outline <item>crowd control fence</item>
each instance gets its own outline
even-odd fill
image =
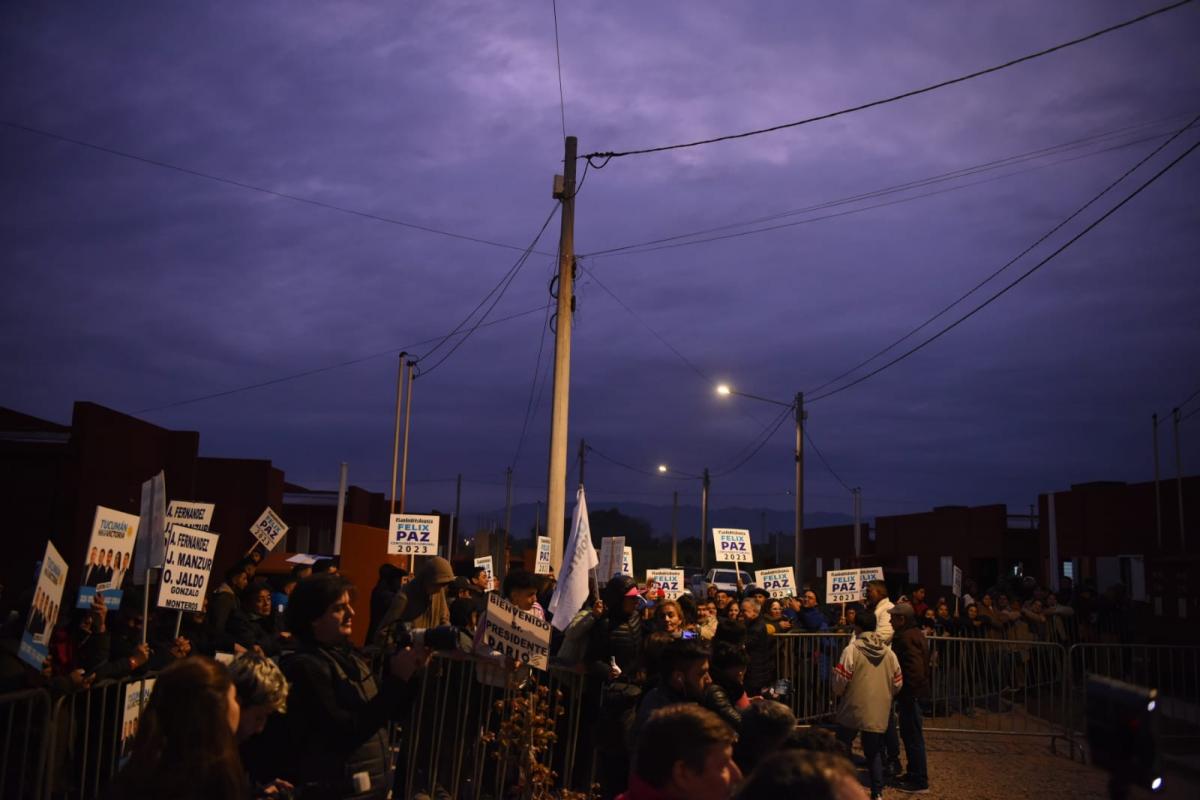
[[[513,672],[469,656],[437,656],[418,680],[418,690],[407,713],[390,730],[397,773],[397,796],[475,798],[533,796],[554,789],[586,793],[597,783],[602,734],[617,710],[611,689],[574,670],[553,666],[545,672],[522,667]],[[931,680],[924,729],[956,735],[1043,736],[1050,743],[1069,742],[1071,755],[1083,752],[1086,736],[1086,684],[1090,676],[1105,676],[1155,690],[1164,748],[1193,753],[1200,738],[1200,646],[1092,643],[1070,646],[1037,641],[929,637]],[[127,689],[141,678],[99,683],[86,690],[56,696],[41,688],[0,695],[0,796],[22,800],[94,800],[102,795],[118,769],[129,742],[124,706]],[[775,638],[777,676],[792,683],[786,700],[803,724],[831,724],[841,701],[831,693],[832,671],[850,637],[847,633],[782,633]]]

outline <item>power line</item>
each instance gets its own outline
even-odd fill
[[[562,126],[562,132],[564,141],[567,137],[565,119],[565,103],[563,87],[558,21],[557,15],[556,0],[552,0],[552,8],[554,23],[555,42],[556,60],[560,101],[560,111]],[[584,177],[586,177],[586,166],[585,171]]]
[[[718,472],[713,473],[713,477],[723,477],[737,471],[754,457],[776,433],[784,421],[787,420],[794,410],[794,405],[783,410],[773,425],[765,435],[750,452],[733,466]]]
[[[885,98],[792,122],[744,132],[682,143],[615,152],[611,151],[595,152],[580,157],[587,159],[600,158],[605,159],[605,165],[611,159],[634,155],[648,154],[694,147],[755,136],[801,126],[888,104],[930,92],[1009,68],[1097,38],[1189,4],[1193,0],[1180,1],[1086,35],[985,69]]]
[[[503,297],[528,259],[559,208],[556,202],[536,235],[519,258],[500,280],[456,327],[432,348],[417,359],[419,375],[427,375],[447,360],[482,324]],[[449,341],[451,337],[461,333],[460,338],[434,364],[427,368],[420,368],[420,362],[429,357]],[[491,303],[471,327],[465,331],[461,330],[494,294]]]
[[[1183,115],[1177,114],[1166,118],[1101,133],[1064,143],[870,191],[756,218],[596,251],[580,257],[598,258],[620,255],[635,255],[770,232],[928,198],[1111,152],[1166,136],[1170,131],[1139,138],[1077,155],[938,190],[912,195],[896,200],[868,205],[844,211],[761,228],[722,234],[721,232],[751,225],[755,225],[904,192],[1031,161],[1050,155],[1057,155],[1098,143],[1123,133],[1177,119]]]
[[[806,427],[804,431],[805,438],[827,470],[847,492],[853,493],[852,489],[832,467],[817,445]]]
[[[1070,247],[1103,222],[1193,152],[1200,146],[1200,140],[1190,147],[1134,190],[1115,205],[1054,251],[1010,283],[955,321],[899,356],[847,384],[811,398],[808,402],[813,403],[837,394],[865,381],[902,361],[952,330],[1006,293]]]
[[[40,129],[7,120],[0,119],[0,125],[44,137],[76,145],[85,148],[223,184],[269,195],[279,198],[376,221],[451,238],[510,250],[521,251],[519,246],[458,233],[346,207],[284,192],[170,163]]]
[[[146,414],[236,394],[287,382],[301,378],[346,367],[385,356],[407,351],[411,348],[438,341],[445,337],[439,336],[345,361],[226,390],[207,394],[158,406],[143,409],[133,412],[139,414]],[[481,328],[500,324],[530,315],[546,308],[551,304],[546,304],[493,320],[479,326]]]
[[[651,477],[662,478],[673,480],[699,479],[700,476],[675,470],[671,470],[665,473],[657,472],[636,467],[607,455],[589,443],[586,447],[588,453],[596,455],[602,460],[616,466],[635,473]]]
[[[815,394],[846,377],[890,351],[922,330],[997,277],[1060,230],[1149,161],[1199,121],[1200,115],[1198,115],[1109,184],[1072,213],[1007,262],[977,283],[971,288],[906,334],[844,372],[809,391],[810,394]]]
[[[1181,402],[1174,407],[1181,409],[1198,396],[1200,396],[1200,388],[1198,388],[1193,392]]]

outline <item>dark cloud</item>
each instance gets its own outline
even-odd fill
[[[576,244],[581,253],[781,213],[1146,122],[1097,144],[966,179],[982,183],[869,210],[701,245],[586,259],[575,331],[571,435],[642,469],[662,461],[688,473],[731,466],[773,418],[773,407],[715,398],[706,375],[776,399],[815,388],[907,331],[1034,241],[1182,125],[1199,95],[1193,56],[1200,16],[1189,8],[1011,70],[885,107],[777,134],[613,163],[589,173],[579,199]],[[546,7],[458,3],[398,8],[389,4],[240,4],[5,7],[0,36],[0,118],[322,202],[524,247],[547,215],[562,153],[552,23]],[[518,254],[315,207],[0,127],[4,187],[1,403],[62,421],[77,398],[137,411],[402,347],[449,330],[512,265]],[[1094,478],[1143,479],[1149,475],[1149,413],[1166,411],[1200,383],[1197,157],[1185,162],[1065,254],[960,328],[877,378],[811,406],[810,431],[830,462],[878,514],[941,502],[1029,504],[1038,492]],[[584,152],[661,144],[764,126],[907,90],[1047,46],[1133,15],[1128,3],[961,5],[818,7],[775,4],[574,4],[560,9],[567,122]],[[395,356],[385,356],[232,396],[145,413],[161,425],[200,430],[205,454],[271,458],[298,480],[331,484],[343,459],[357,482],[383,489],[389,479]],[[411,472],[418,480],[473,477],[468,502],[481,510],[502,501],[503,474],[517,450],[543,317],[538,313],[482,330],[417,385]],[[791,432],[787,423],[750,463],[713,483],[715,491],[789,508]],[[536,410],[516,465],[519,499],[534,500],[545,481],[549,389],[535,390]],[[553,258],[533,255],[495,310],[500,317],[543,304]],[[595,458],[588,471],[596,492],[696,490],[620,469]],[[810,505],[846,511],[842,487],[811,458]],[[449,506],[452,483],[414,483],[415,503]],[[1068,236],[1137,185],[1129,181],[1063,233]],[[1186,465],[1200,456],[1194,421],[1184,434]],[[689,359],[689,367],[644,327],[649,325]],[[598,278],[636,313],[636,318],[599,287]],[[555,220],[538,248],[554,250]],[[1065,239],[1061,235],[1029,257],[1043,257]],[[860,208],[850,204],[788,220]]]

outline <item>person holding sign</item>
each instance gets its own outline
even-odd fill
[[[281,667],[291,686],[285,719],[291,742],[290,774],[283,776],[302,789],[304,798],[382,800],[392,787],[392,769],[386,725],[407,703],[415,689],[408,683],[429,661],[429,652],[422,646],[396,649],[387,660],[387,671],[381,683],[376,681],[368,662],[350,644],[355,614],[351,601],[352,583],[338,575],[315,575],[299,583],[291,595],[287,610],[288,627],[299,643],[295,653],[282,659]]]

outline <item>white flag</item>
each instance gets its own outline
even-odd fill
[[[548,608],[553,617],[551,625],[561,631],[565,631],[575,614],[581,609],[589,594],[588,582],[589,572],[597,567],[599,560],[592,542],[584,490],[581,486],[577,493],[577,503],[574,514],[572,528],[564,553],[560,576]]]
[[[134,567],[133,582],[139,585],[146,584],[146,575],[149,568],[157,568],[163,565],[165,549],[165,528],[166,506],[164,473],[162,471],[142,484],[140,519],[134,553]]]

